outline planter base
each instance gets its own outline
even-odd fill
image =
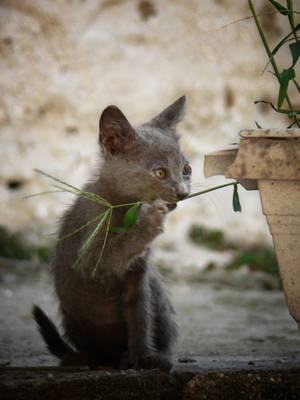
[[[270,231],[272,235],[277,258],[279,266],[279,270],[285,295],[290,313],[297,323],[300,330],[300,181],[294,181],[264,180],[259,180],[258,183],[263,211],[266,216]]]

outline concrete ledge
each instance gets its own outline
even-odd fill
[[[231,372],[219,373],[211,372],[198,375],[188,382],[183,391],[182,399],[187,400],[226,400],[239,400],[270,399],[274,400],[281,399],[291,400],[300,398],[300,369],[296,371],[284,372],[264,372],[248,373],[247,371],[239,372]]]
[[[171,375],[166,374],[156,371],[150,371],[118,373],[105,372],[101,371],[73,373],[43,372],[25,373],[16,372],[7,374],[1,377],[0,390],[2,400],[36,400],[45,399],[50,400],[67,399],[74,400],[109,399],[113,400],[128,399],[179,399],[179,395],[182,391],[187,379],[182,383],[177,383],[176,378]]]
[[[42,399],[53,400],[64,399],[77,400],[94,400],[107,399],[111,400],[128,399],[167,399],[202,400],[237,399],[241,400],[252,399],[287,399],[291,400],[300,398],[300,365],[299,360],[279,360],[258,358],[249,360],[242,357],[223,358],[216,359],[205,357],[193,357],[193,359],[183,359],[181,363],[177,363],[171,374],[167,374],[157,370],[145,371],[98,371],[76,372],[44,371],[26,371],[0,370],[0,388],[1,400],[38,400]]]

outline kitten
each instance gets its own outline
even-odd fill
[[[150,201],[140,207],[136,223],[126,231],[118,233],[109,232],[107,241],[100,264],[93,279],[91,274],[99,256],[104,238],[104,232],[99,233],[75,269],[71,268],[78,256],[78,251],[97,225],[93,224],[70,237],[57,242],[53,272],[56,292],[59,299],[65,336],[70,345],[63,340],[54,325],[38,306],[34,306],[33,313],[43,337],[51,353],[60,358],[63,365],[87,364],[93,367],[103,365],[118,368],[158,368],[168,370],[172,367],[172,350],[177,334],[174,313],[160,276],[151,265],[150,251],[152,242],[163,230],[163,224],[168,211],[176,207],[176,202],[185,198],[189,194],[191,169],[188,162],[181,152],[175,130],[184,115],[185,97],[181,97],[151,121],[134,129],[120,110],[115,106],[109,106],[102,113],[99,124],[100,132],[99,136],[103,159],[99,174],[84,189],[99,195],[115,205],[140,201]],[[65,236],[105,210],[103,206],[78,197],[74,204],[63,216],[59,237]],[[114,209],[110,226],[122,226],[127,207]]]

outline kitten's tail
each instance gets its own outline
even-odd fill
[[[49,350],[52,354],[61,359],[63,363],[65,359],[69,358],[78,354],[63,340],[55,325],[47,316],[38,306],[34,305],[32,312],[35,320],[37,323],[41,334],[46,343]]]

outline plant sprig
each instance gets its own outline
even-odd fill
[[[272,102],[268,102],[277,113],[288,114],[293,121],[289,128],[296,126],[300,128],[300,120],[298,117],[300,110],[295,110],[288,94],[289,83],[293,82],[300,94],[300,87],[296,79],[295,67],[300,57],[300,40],[298,36],[298,32],[300,29],[300,24],[295,23],[294,15],[298,13],[293,9],[293,0],[286,0],[286,7],[275,0],[269,0],[273,7],[281,14],[288,17],[291,30],[275,47],[272,51],[270,47],[258,17],[258,15],[254,6],[252,0],[247,0],[253,17],[260,36],[269,59],[264,71],[270,62],[279,84],[279,89],[277,101],[277,107],[273,106]],[[292,60],[291,65],[286,69],[280,72],[275,59],[275,56],[280,49],[288,42]],[[282,108],[284,101],[287,103],[289,110],[283,109]],[[259,104],[260,101],[254,102]]]
[[[78,256],[72,266],[73,269],[77,267],[84,256],[99,233],[105,229],[104,238],[97,261],[93,268],[91,276],[94,277],[101,262],[108,238],[109,232],[116,233],[124,233],[135,224],[138,216],[138,210],[141,205],[147,203],[151,203],[148,201],[139,201],[137,202],[113,205],[105,199],[94,193],[85,191],[77,188],[39,169],[35,169],[36,172],[56,182],[53,186],[58,190],[41,192],[27,196],[25,197],[28,198],[55,193],[70,193],[77,196],[98,204],[107,209],[85,223],[62,237],[58,238],[58,241],[65,240],[78,233],[92,224],[97,222],[97,225],[78,251]],[[241,211],[241,208],[237,188],[238,182],[232,182],[197,192],[189,195],[185,200],[216,190],[233,185],[234,186],[233,197],[233,207],[234,211]],[[119,227],[111,226],[111,222],[113,210],[122,207],[129,207],[124,216],[123,226]]]

